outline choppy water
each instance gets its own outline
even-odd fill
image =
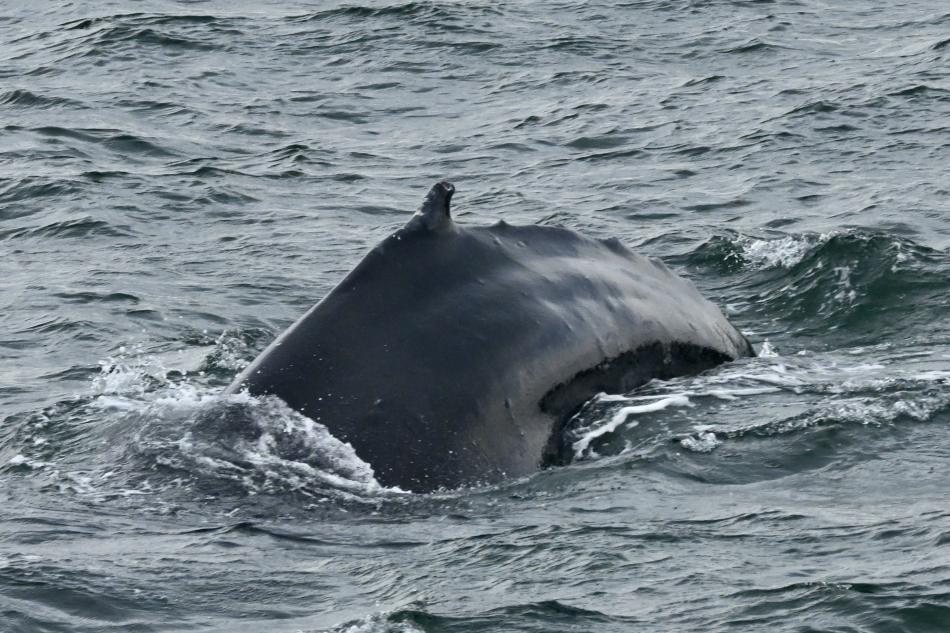
[[[769,631],[918,632],[950,630],[950,320],[950,190],[950,13],[942,2],[662,1],[616,3],[428,2],[354,4],[209,0],[205,2],[4,3],[0,24],[0,631],[24,631]],[[273,402],[220,398],[221,389],[271,338],[326,292],[374,243],[402,224],[435,179],[453,179],[461,222],[558,223],[598,236],[616,236],[692,278],[762,350],[762,354],[703,375],[594,399],[575,421],[577,463],[497,487],[415,496],[379,488],[365,464],[316,425]]]

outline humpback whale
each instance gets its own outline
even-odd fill
[[[326,427],[372,467],[379,483],[418,493],[495,482],[566,461],[569,450],[562,438],[564,425],[583,403],[599,392],[626,392],[653,379],[701,372],[723,362],[754,354],[751,345],[695,287],[659,261],[632,252],[616,239],[595,240],[564,228],[534,225],[459,226],[450,214],[454,185],[442,181],[431,188],[422,205],[406,224],[376,246],[335,288],[276,339],[232,383],[226,391],[278,396],[294,409]]]

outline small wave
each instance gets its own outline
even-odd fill
[[[88,216],[64,220],[36,227],[24,227],[0,232],[0,239],[47,238],[85,238],[93,236],[124,237],[130,234],[122,228],[117,227],[103,220],[99,220]]]
[[[80,332],[94,328],[95,326],[92,322],[78,319],[71,318],[67,316],[57,316],[43,315],[34,322],[25,323],[23,328],[18,331],[45,335],[64,332]]]
[[[743,197],[737,197],[721,201],[698,203],[696,204],[684,205],[683,209],[689,211],[705,212],[726,209],[736,209],[748,206],[752,203]]]
[[[105,146],[124,155],[135,154],[139,154],[148,156],[165,157],[177,156],[177,154],[165,149],[154,143],[134,135],[128,134],[117,134],[104,141]]]
[[[609,51],[622,45],[622,41],[611,39],[605,36],[592,36],[568,35],[553,38],[549,41],[539,42],[538,47],[543,50],[563,52],[579,55],[605,55]]]
[[[380,613],[347,622],[320,633],[421,633],[425,630],[418,627],[412,622],[408,620],[417,612],[407,611]]]
[[[116,100],[115,105],[132,111],[146,113],[154,113],[165,117],[180,116],[193,117],[198,116],[196,112],[185,104],[162,100],[156,100],[141,98],[128,98]]]
[[[398,610],[380,613],[344,623],[321,633],[415,633],[428,630],[452,630],[456,628],[483,630],[512,630],[512,623],[531,624],[524,630],[541,631],[565,630],[565,623],[572,623],[570,630],[601,630],[609,624],[626,625],[617,630],[623,630],[634,623],[633,619],[575,606],[559,600],[542,600],[535,602],[512,604],[487,610],[469,618],[439,616],[424,610],[424,605],[416,603]]]
[[[741,276],[735,285],[743,287],[744,297],[730,301],[736,312],[755,313],[759,323],[788,323],[796,335],[827,334],[832,330],[857,335],[855,343],[873,335],[876,340],[903,320],[902,332],[912,333],[914,326],[931,327],[942,307],[942,301],[933,299],[949,289],[947,282],[950,260],[946,255],[905,239],[876,233],[842,232],[823,234],[785,235],[772,238],[761,238],[742,235],[714,237],[687,256],[687,265],[715,269],[718,274]]]
[[[604,135],[592,136],[581,136],[565,143],[566,147],[583,150],[588,149],[610,149],[622,146],[629,142],[630,136],[609,133]]]
[[[779,267],[788,269],[798,264],[818,246],[826,242],[830,235],[820,235],[786,236],[774,239],[757,239],[745,236],[739,237],[735,243],[740,249],[735,255],[755,267],[762,269]]]
[[[0,180],[0,203],[5,203],[4,208],[0,210],[0,219],[7,219],[33,214],[37,211],[30,211],[30,205],[11,203],[20,203],[41,198],[66,198],[81,191],[81,185],[75,181],[70,180],[34,177],[25,177],[20,179]],[[18,207],[22,211],[15,211]]]
[[[734,622],[756,623],[758,628],[780,628],[788,619],[788,613],[805,612],[814,620],[833,620],[845,613],[881,614],[869,617],[869,621],[886,622],[898,631],[944,631],[950,610],[946,605],[947,594],[942,588],[916,584],[902,580],[886,582],[838,582],[826,580],[809,580],[737,590],[724,598],[741,605]],[[782,614],[775,618],[774,613]]]
[[[292,143],[267,153],[267,156],[272,160],[272,164],[278,164],[286,162],[293,163],[304,163],[311,162],[309,155],[315,151],[307,145],[296,143]]]
[[[0,93],[0,106],[12,106],[44,109],[58,107],[68,107],[75,108],[81,105],[79,102],[64,98],[58,97],[40,95],[24,89],[15,89]]]
[[[452,10],[452,5],[430,2],[405,2],[379,7],[356,5],[344,6],[339,8],[323,10],[289,18],[294,22],[321,22],[341,19],[362,21],[367,19],[392,17],[424,24],[437,24],[441,27],[451,26],[452,22],[457,16]],[[470,6],[462,4],[458,6],[458,10],[479,14],[498,13],[497,9],[490,6]]]
[[[172,15],[166,14],[127,13],[103,17],[79,19],[63,23],[60,28],[67,30],[84,30],[118,21],[124,21],[142,24],[170,24],[189,25],[194,24],[203,25],[219,23],[223,19],[217,16],[197,14]]]
[[[133,304],[138,304],[141,300],[137,296],[121,292],[104,292],[82,291],[76,291],[72,292],[59,292],[52,295],[67,302],[72,303],[84,304],[93,303],[109,303],[120,302]]]
[[[68,56],[97,57],[112,55],[116,51],[131,46],[140,50],[146,47],[155,47],[173,53],[185,51],[212,51],[222,48],[222,44],[208,36],[214,31],[199,23],[203,28],[182,32],[182,30],[173,33],[159,27],[166,26],[182,26],[187,29],[189,22],[177,24],[155,16],[132,17],[128,16],[117,16],[96,21],[88,21],[66,29],[76,31],[77,35],[61,44]]]
[[[757,38],[754,38],[739,45],[721,50],[720,52],[728,54],[737,54],[764,53],[778,51],[785,47],[763,41]]]
[[[66,128],[58,126],[42,126],[31,129],[35,134],[56,139],[69,139],[102,147],[117,153],[128,159],[138,155],[153,157],[174,157],[178,154],[161,146],[157,141],[119,130],[107,128]]]
[[[865,398],[839,398],[815,406],[802,413],[787,418],[767,421],[738,428],[726,428],[715,431],[703,427],[690,434],[676,439],[682,447],[694,452],[709,452],[725,441],[738,441],[751,438],[765,438],[796,433],[819,427],[830,427],[846,424],[878,427],[906,420],[918,422],[928,422],[950,406],[950,396],[918,396],[911,400],[899,397]]]
[[[831,238],[833,234],[804,234],[800,235],[787,235],[771,238],[762,238],[745,235],[723,236],[713,237],[690,255],[690,264],[708,266],[716,266],[724,272],[730,272],[742,269],[765,270],[777,268],[791,269],[813,254],[816,248],[824,244]]]
[[[918,97],[928,97],[935,98],[939,100],[946,100],[950,95],[950,90],[923,84],[918,84],[900,90],[888,93],[888,96],[900,96],[913,98]]]
[[[681,87],[687,87],[700,86],[717,82],[726,78],[722,75],[714,75],[716,74],[690,79],[681,84]]]
[[[800,105],[796,106],[785,113],[782,118],[787,117],[808,116],[816,114],[820,115],[836,112],[841,109],[839,105],[831,101],[821,99],[809,101]]]

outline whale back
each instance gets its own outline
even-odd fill
[[[426,216],[426,205],[408,224],[375,247],[340,284],[277,339],[228,388],[276,395],[353,446],[382,484],[419,492],[482,483],[531,473],[542,464],[563,461],[563,448],[558,441],[560,424],[596,392],[629,390],[652,379],[699,371],[751,352],[749,344],[693,286],[658,262],[633,253],[616,241],[598,241],[559,227],[495,225],[463,228],[450,221],[447,188],[443,216]]]

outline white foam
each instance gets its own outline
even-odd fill
[[[759,239],[746,236],[739,236],[734,242],[741,250],[741,258],[754,267],[759,269],[776,268],[792,268],[803,260],[812,249],[828,240],[832,235],[823,235],[818,236],[798,235],[772,239]]]
[[[721,442],[713,432],[709,431],[700,432],[693,436],[689,436],[680,440],[681,446],[693,452],[708,453],[715,449]]]
[[[220,369],[235,372],[242,370],[250,363],[250,358],[253,354],[246,342],[234,331],[226,330],[219,336],[205,361]]]
[[[386,489],[376,480],[371,466],[358,457],[352,445],[335,438],[325,426],[312,420],[293,410],[276,398],[259,399],[264,415],[257,418],[264,431],[255,443],[243,443],[240,448],[245,459],[267,475],[281,477],[296,488],[303,489],[317,481],[342,489],[361,494],[375,494],[385,491],[404,492],[396,488]],[[280,453],[278,434],[293,437],[295,442],[305,445],[318,460],[321,468],[307,462],[284,458]]]
[[[602,392],[593,397],[599,402],[623,402],[630,401],[633,399],[625,395],[613,394],[607,394]]]
[[[609,433],[616,431],[630,416],[660,411],[672,407],[692,406],[689,398],[680,394],[670,395],[646,404],[628,406],[620,408],[607,423],[599,424],[587,431],[572,445],[576,459],[582,458],[589,453],[589,447],[592,441]],[[628,427],[635,426],[637,422],[629,422]]]
[[[421,629],[408,622],[389,622],[387,613],[376,614],[356,621],[345,623],[325,632],[328,633],[424,633]]]
[[[838,302],[843,303],[852,304],[857,297],[857,293],[852,286],[850,278],[853,270],[848,266],[842,266],[833,268],[836,276],[835,282],[837,289],[833,297]]]
[[[761,345],[760,349],[757,356],[763,358],[772,358],[780,356],[777,351],[767,338]]]
[[[32,469],[40,469],[50,465],[50,462],[39,460],[29,458],[21,454],[17,454],[10,458],[7,463],[12,466],[25,466]]]
[[[912,375],[912,378],[923,381],[934,382],[941,382],[950,379],[950,371],[933,370],[929,371],[925,371],[916,373]]]
[[[155,356],[146,355],[128,358],[124,356],[112,357],[104,361],[100,361],[100,373],[92,381],[91,389],[94,394],[105,395],[142,395],[151,387],[150,383],[163,383],[167,381],[167,370]]]
[[[99,362],[100,372],[92,381],[92,393],[99,395],[128,395],[138,397],[160,385],[169,383],[169,374],[176,373],[183,375],[203,373],[202,368],[210,362],[218,369],[237,372],[247,366],[248,345],[233,332],[225,331],[219,336],[214,345],[190,347],[156,353],[146,352],[144,344],[138,343],[129,348],[125,346],[120,347],[117,355]]]
[[[911,259],[911,257],[903,251],[903,244],[899,240],[894,242],[897,251],[894,262],[891,268],[891,272],[895,273],[901,270],[901,265]]]
[[[183,348],[153,355],[152,357],[156,361],[168,372],[175,371],[182,374],[199,373],[203,364],[208,356],[216,352],[218,348],[217,344],[194,347]]]
[[[166,392],[147,403],[144,416],[153,419],[180,421],[185,429],[203,419],[201,433],[194,429],[179,432],[177,437],[165,427],[140,434],[138,439],[142,450],[157,453],[159,463],[205,477],[220,478],[240,483],[251,495],[293,491],[312,496],[318,493],[343,492],[364,496],[405,493],[401,489],[384,487],[376,480],[372,467],[358,456],[352,446],[335,438],[325,426],[304,416],[273,396],[258,398],[243,392],[227,396],[184,386],[180,391]],[[242,409],[242,436],[229,430],[224,420],[237,413],[225,409],[230,405],[236,405]]]

